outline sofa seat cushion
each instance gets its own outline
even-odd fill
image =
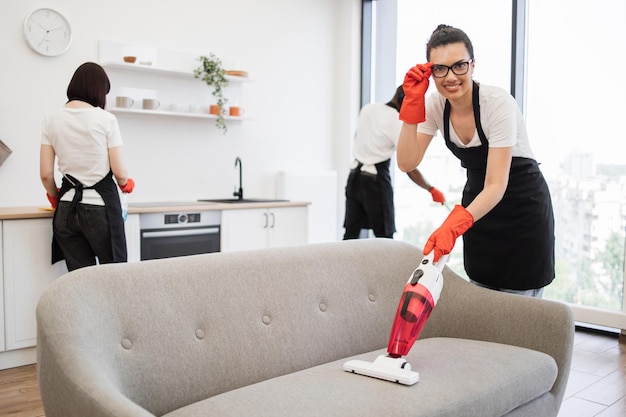
[[[407,358],[413,370],[419,372],[421,381],[410,387],[342,371],[344,361],[355,359],[372,361],[380,354],[387,353],[382,350],[340,360],[268,380],[221,394],[168,413],[167,417],[213,416],[226,417],[242,417],[261,416],[265,417],[374,416],[415,417],[480,417],[500,416],[548,392],[557,377],[557,366],[552,357],[540,352],[513,346],[464,339],[442,338],[432,338],[417,341]],[[233,372],[245,372],[245,369],[233,369]]]

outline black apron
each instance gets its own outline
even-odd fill
[[[554,278],[554,222],[552,205],[548,187],[536,161],[528,158],[512,157],[508,186],[501,201],[488,213],[463,235],[465,268],[469,278],[490,287],[520,290],[536,289],[548,285]],[[480,122],[479,87],[477,83],[473,84],[473,105],[476,128],[481,141],[481,147],[460,148],[450,141],[450,103],[446,100],[444,112],[444,137],[446,145],[461,162],[462,166],[467,169],[467,181],[463,190],[462,205],[466,208],[482,190],[484,186],[489,145]]]
[[[377,171],[377,180],[379,187],[383,213],[384,213],[385,235],[388,236],[392,236],[396,232],[395,223],[395,215],[393,189],[390,173],[390,160],[388,160],[375,164]]]
[[[361,171],[362,164],[359,160],[357,167],[351,170],[348,179],[347,186],[347,190],[353,198],[357,199],[359,204],[362,206],[367,215],[360,217],[360,229],[372,229],[378,237],[388,237],[392,238],[395,231],[395,216],[393,190],[390,173],[390,159],[374,164],[377,171],[376,175]],[[365,183],[369,181],[375,181],[376,185],[374,190]],[[347,216],[356,216],[356,213],[347,213]],[[347,217],[343,224],[345,228],[347,221]],[[374,215],[375,219],[367,218]]]
[[[101,196],[105,204],[109,227],[113,258],[114,262],[127,262],[127,249],[122,211],[116,184],[113,180],[112,172],[110,171],[102,180],[90,187],[84,187],[83,184],[70,175],[67,175],[63,178],[57,201],[60,201],[62,196],[68,191],[73,188],[75,189],[75,194],[71,204],[71,211],[75,211],[77,206],[82,199],[82,194],[84,189],[95,189]],[[52,264],[65,259],[65,257],[53,233],[52,248]],[[53,224],[56,217],[56,210],[53,219]]]

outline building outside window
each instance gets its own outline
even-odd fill
[[[527,87],[525,116],[536,153],[550,187],[555,209],[557,278],[546,290],[545,296],[575,304],[616,311],[624,310],[624,249],[626,221],[626,159],[623,154],[625,134],[622,121],[626,112],[626,86],[621,80],[621,69],[626,68],[626,57],[623,53],[623,22],[626,17],[626,3],[619,0],[582,0],[572,3],[560,0],[530,0],[528,7]],[[554,16],[568,16],[555,24]]]

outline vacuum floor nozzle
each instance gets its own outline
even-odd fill
[[[385,355],[379,355],[376,360],[370,362],[359,360],[351,360],[343,364],[343,370],[349,372],[406,385],[413,385],[419,381],[419,374],[411,370],[411,366],[404,358],[395,358]]]

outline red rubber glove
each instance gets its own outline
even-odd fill
[[[431,68],[433,64],[429,62],[425,64],[419,64],[410,69],[405,76],[403,84],[403,88],[405,95],[401,108],[399,118],[403,121],[410,124],[417,124],[426,120],[425,99],[425,94],[429,85],[429,78],[432,73]]]
[[[50,195],[46,192],[46,196],[50,204],[53,209],[56,209],[58,205],[58,196],[54,197]],[[58,188],[57,191],[58,193]]]
[[[133,189],[134,189],[135,183],[133,179],[132,178],[128,178],[126,184],[122,186],[123,185],[119,185],[120,190],[124,193],[132,193]]]
[[[433,262],[437,262],[443,254],[449,254],[453,248],[457,238],[468,230],[473,225],[474,221],[473,217],[462,205],[456,205],[441,226],[431,234],[424,248],[423,252],[425,255],[434,250],[434,255]]]
[[[434,187],[432,187],[429,191],[432,197],[433,202],[437,202],[442,204],[442,206],[445,202],[445,197],[443,193],[439,190]]]

